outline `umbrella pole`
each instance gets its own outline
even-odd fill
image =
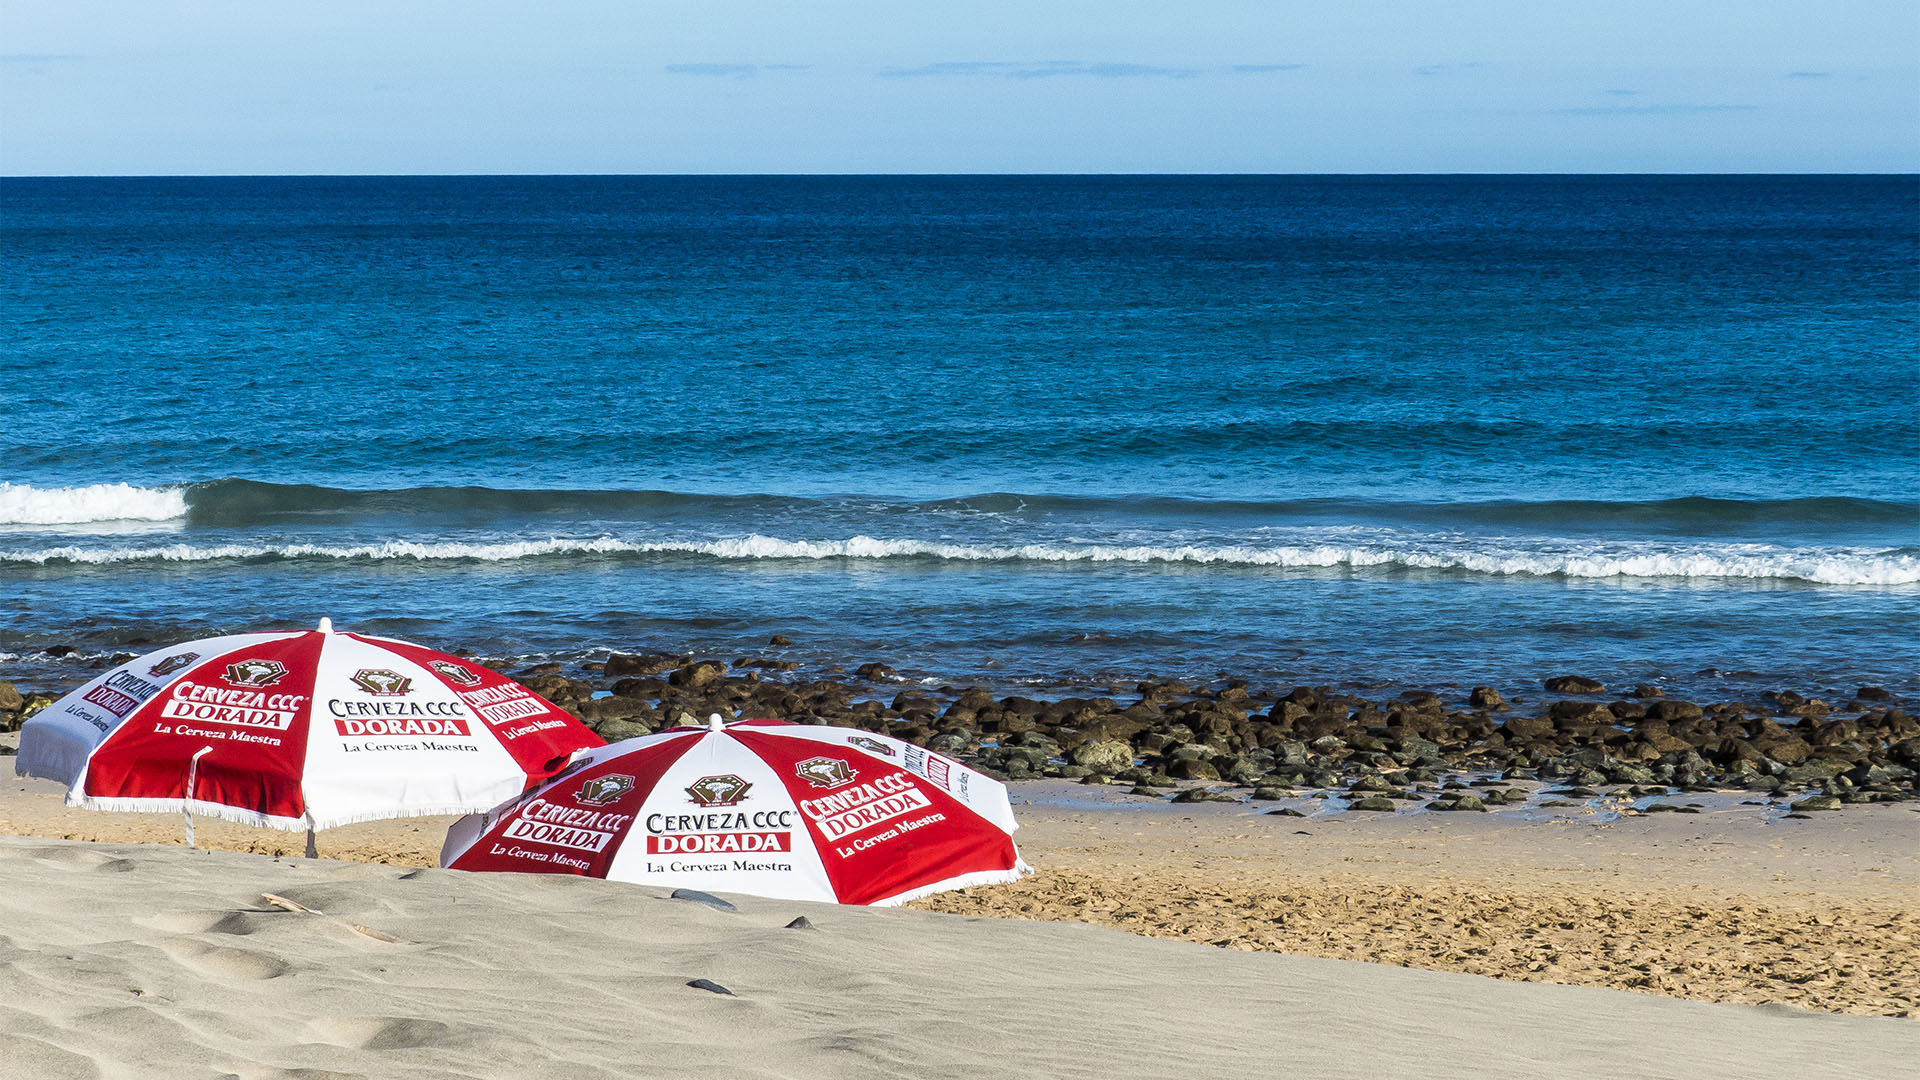
[[[193,798],[197,775],[197,768],[200,758],[214,749],[209,744],[191,756],[186,779],[182,809],[185,825],[186,845],[190,850],[195,847],[194,823],[188,808]]]
[[[315,833],[310,821],[306,834],[306,838],[305,857],[311,859],[318,857],[317,852]]]

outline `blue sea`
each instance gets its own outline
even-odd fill
[[[73,680],[104,656],[195,636],[316,621],[529,663],[643,650],[796,660],[795,678],[878,659],[913,681],[1039,688],[1127,687],[1145,675],[1376,688],[1496,686],[1520,694],[1561,673],[1712,698],[1875,685],[1920,692],[1920,183],[1912,176],[1231,177],[540,177],[4,179],[0,187],[0,679]]]

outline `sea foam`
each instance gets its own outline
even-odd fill
[[[78,545],[0,552],[0,564],[99,565],[139,562],[182,563],[271,560],[452,561],[499,562],[532,558],[700,557],[724,561],[797,560],[931,560],[984,563],[1061,563],[1207,566],[1255,568],[1400,570],[1575,579],[1648,579],[1782,581],[1848,586],[1904,586],[1920,583],[1920,554],[1911,549],[1791,548],[1757,544],[1683,545],[1585,544],[1548,548],[1467,545],[1426,539],[1362,543],[1108,545],[1062,544],[991,545],[857,536],[836,540],[795,540],[757,535],[703,540],[631,541],[613,537],[486,542],[394,541],[363,545],[251,544],[89,547]]]
[[[155,488],[136,487],[123,482],[72,487],[39,488],[29,485],[0,482],[0,524],[52,525],[123,521],[163,521],[184,518],[188,511],[184,489],[171,487]]]

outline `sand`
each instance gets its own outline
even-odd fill
[[[1260,804],[1175,806],[1111,796],[1095,800],[1077,785],[1022,784],[1030,804],[1019,806],[1022,850],[1047,872],[1017,884],[930,897],[915,906],[942,911],[1095,922],[1145,934],[1217,945],[1665,994],[1709,1001],[1775,1004],[1870,1015],[1920,1017],[1920,806],[1861,806],[1796,820],[1711,797],[1701,815],[1656,815],[1600,821],[1578,816],[1529,820],[1518,814],[1349,813],[1306,819],[1266,816]]]
[[[920,910],[880,911],[744,899],[728,914],[626,884],[430,870],[449,818],[398,819],[321,833],[322,860],[298,859],[304,836],[199,821],[200,852],[184,849],[181,817],[71,811],[50,782],[0,782],[0,920],[0,1076],[646,1076],[718,1071],[745,1076],[1172,1076],[1285,1071],[1328,1076],[1477,1075],[1502,1069],[1637,1076],[1897,1074],[1920,1038],[1920,999],[1920,815],[1907,805],[1865,806],[1797,821],[1725,800],[1696,815],[1633,817],[1441,814],[1268,816],[1257,803],[1171,805],[1060,782],[1015,785],[1022,849],[1042,872],[1025,882],[928,898]],[[328,913],[290,914],[260,899],[270,891]],[[732,988],[731,998],[686,986],[701,977]],[[818,932],[783,929],[804,913]]]
[[[570,878],[468,874],[396,866],[11,837],[0,839],[0,1073],[36,1077],[597,1077],[713,1075],[755,1077],[1157,1077],[1284,1073],[1329,1077],[1418,1077],[1502,1074],[1681,1077],[1894,1075],[1920,1047],[1920,1026],[1900,1021],[1693,1002],[1582,987],[1535,984],[1155,940],[1096,927],[743,899],[734,913],[664,896],[660,890]],[[261,895],[281,896],[326,914],[287,912]],[[731,990],[728,996],[688,985],[699,978]],[[787,929],[802,914],[814,928]]]

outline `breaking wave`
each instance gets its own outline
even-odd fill
[[[189,510],[185,488],[178,487],[144,488],[122,483],[46,488],[0,481],[0,524],[39,525],[81,524],[121,521],[165,521],[185,518]]]
[[[855,536],[844,540],[793,540],[750,534],[738,538],[639,542],[616,538],[517,540],[486,543],[394,541],[362,545],[279,544],[167,545],[116,547],[69,546],[0,552],[0,565],[180,564],[311,560],[332,561],[502,562],[521,559],[655,561],[689,558],[748,563],[769,560],[907,560],[988,563],[1111,564],[1388,571],[1400,570],[1573,579],[1718,579],[1795,582],[1848,586],[1902,586],[1920,583],[1920,549],[1797,549],[1751,544],[1658,547],[1632,544],[1586,545],[1555,550],[1492,546],[1472,549],[1457,542],[1137,545],[1059,544],[993,545]]]

